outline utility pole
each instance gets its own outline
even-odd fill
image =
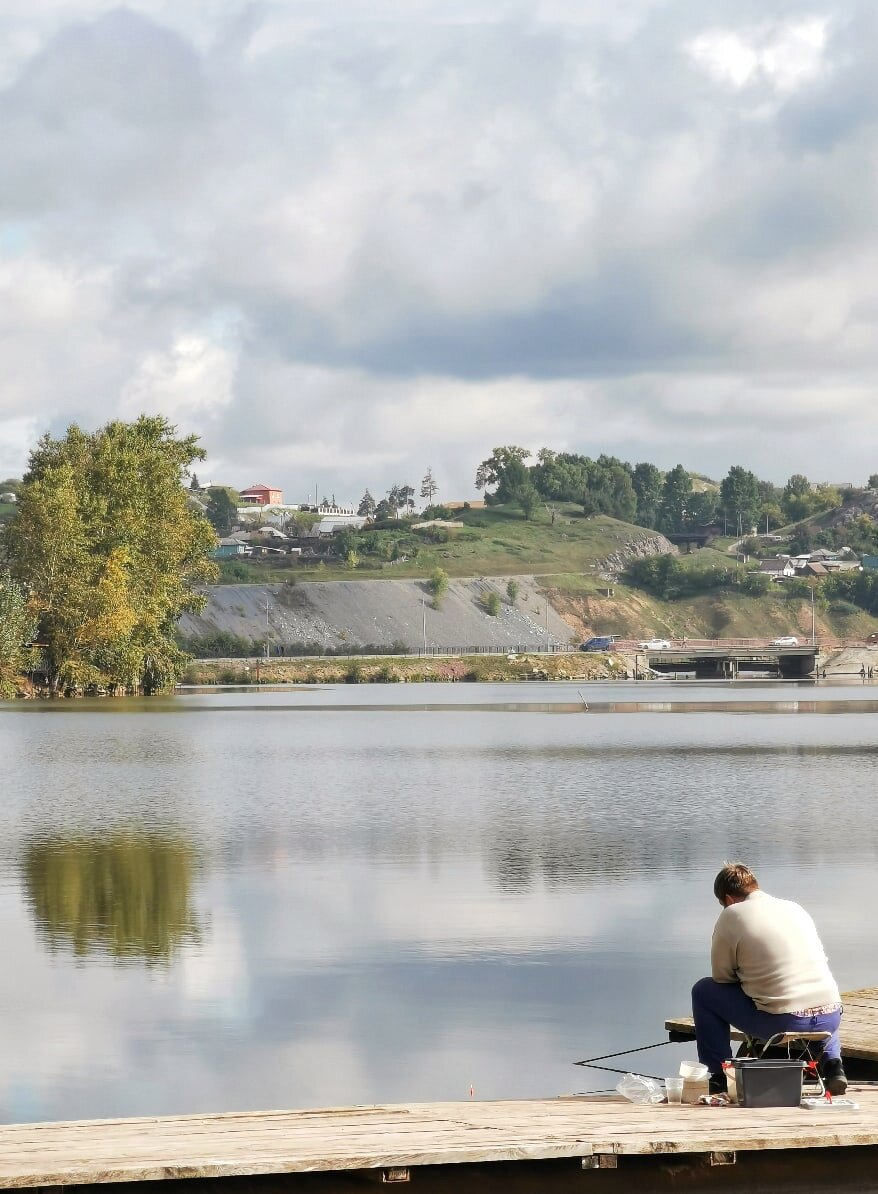
[[[816,646],[816,634],[815,611],[815,600],[814,593],[815,587],[812,583],[810,587],[811,605],[811,642],[812,646]]]
[[[548,597],[546,597],[546,650],[548,654],[549,648],[549,604]]]
[[[422,606],[423,628],[423,650],[425,656],[427,652],[426,618],[426,606],[425,597],[422,595]]]

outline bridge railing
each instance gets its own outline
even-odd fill
[[[759,649],[768,648],[773,645],[771,639],[762,637],[714,638],[695,638],[686,637],[677,639],[664,639],[669,645],[665,650],[715,650],[727,648],[732,649]],[[639,653],[657,651],[661,649],[641,647],[640,643],[645,640],[617,639],[613,645],[616,650]],[[821,645],[819,640],[813,645],[807,637],[800,637],[797,645],[800,649]]]

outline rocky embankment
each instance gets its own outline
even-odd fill
[[[678,548],[663,535],[658,533],[650,533],[630,540],[624,544],[615,552],[597,562],[598,574],[608,580],[617,579],[632,560],[660,554],[678,554]]]
[[[179,633],[185,643],[224,632],[263,646],[268,640],[270,654],[284,654],[290,647],[310,644],[322,650],[397,646],[399,650],[450,649],[471,647],[536,648],[569,643],[574,632],[547,600],[545,594],[532,576],[515,577],[519,590],[514,604],[508,599],[506,577],[453,580],[436,610],[424,580],[300,582],[295,584],[211,586],[207,591],[207,605],[199,615],[184,615],[179,622]],[[492,592],[499,598],[499,613],[490,615],[484,604]]]

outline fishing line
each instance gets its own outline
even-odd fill
[[[630,1071],[596,1064],[603,1061],[665,1046],[671,1042],[666,1039],[655,1043],[618,1051],[574,1062],[575,1065],[623,1075]],[[662,1079],[652,1075],[643,1075],[645,1077],[655,1078],[660,1082]]]

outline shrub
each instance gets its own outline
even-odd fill
[[[441,568],[437,567],[432,572],[428,581],[428,588],[432,595],[433,601],[433,606],[436,610],[440,607],[441,601],[447,592],[449,585],[449,578],[447,573]]]
[[[197,658],[236,658],[249,657],[260,654],[264,651],[264,641],[255,640],[224,631],[218,630],[209,634],[178,639],[182,650]]]
[[[741,580],[741,586],[742,590],[750,595],[759,596],[767,594],[770,590],[772,582],[770,577],[763,573],[748,573]]]
[[[492,590],[485,594],[482,601],[483,607],[488,615],[495,617],[499,615],[501,606],[499,595]]]

